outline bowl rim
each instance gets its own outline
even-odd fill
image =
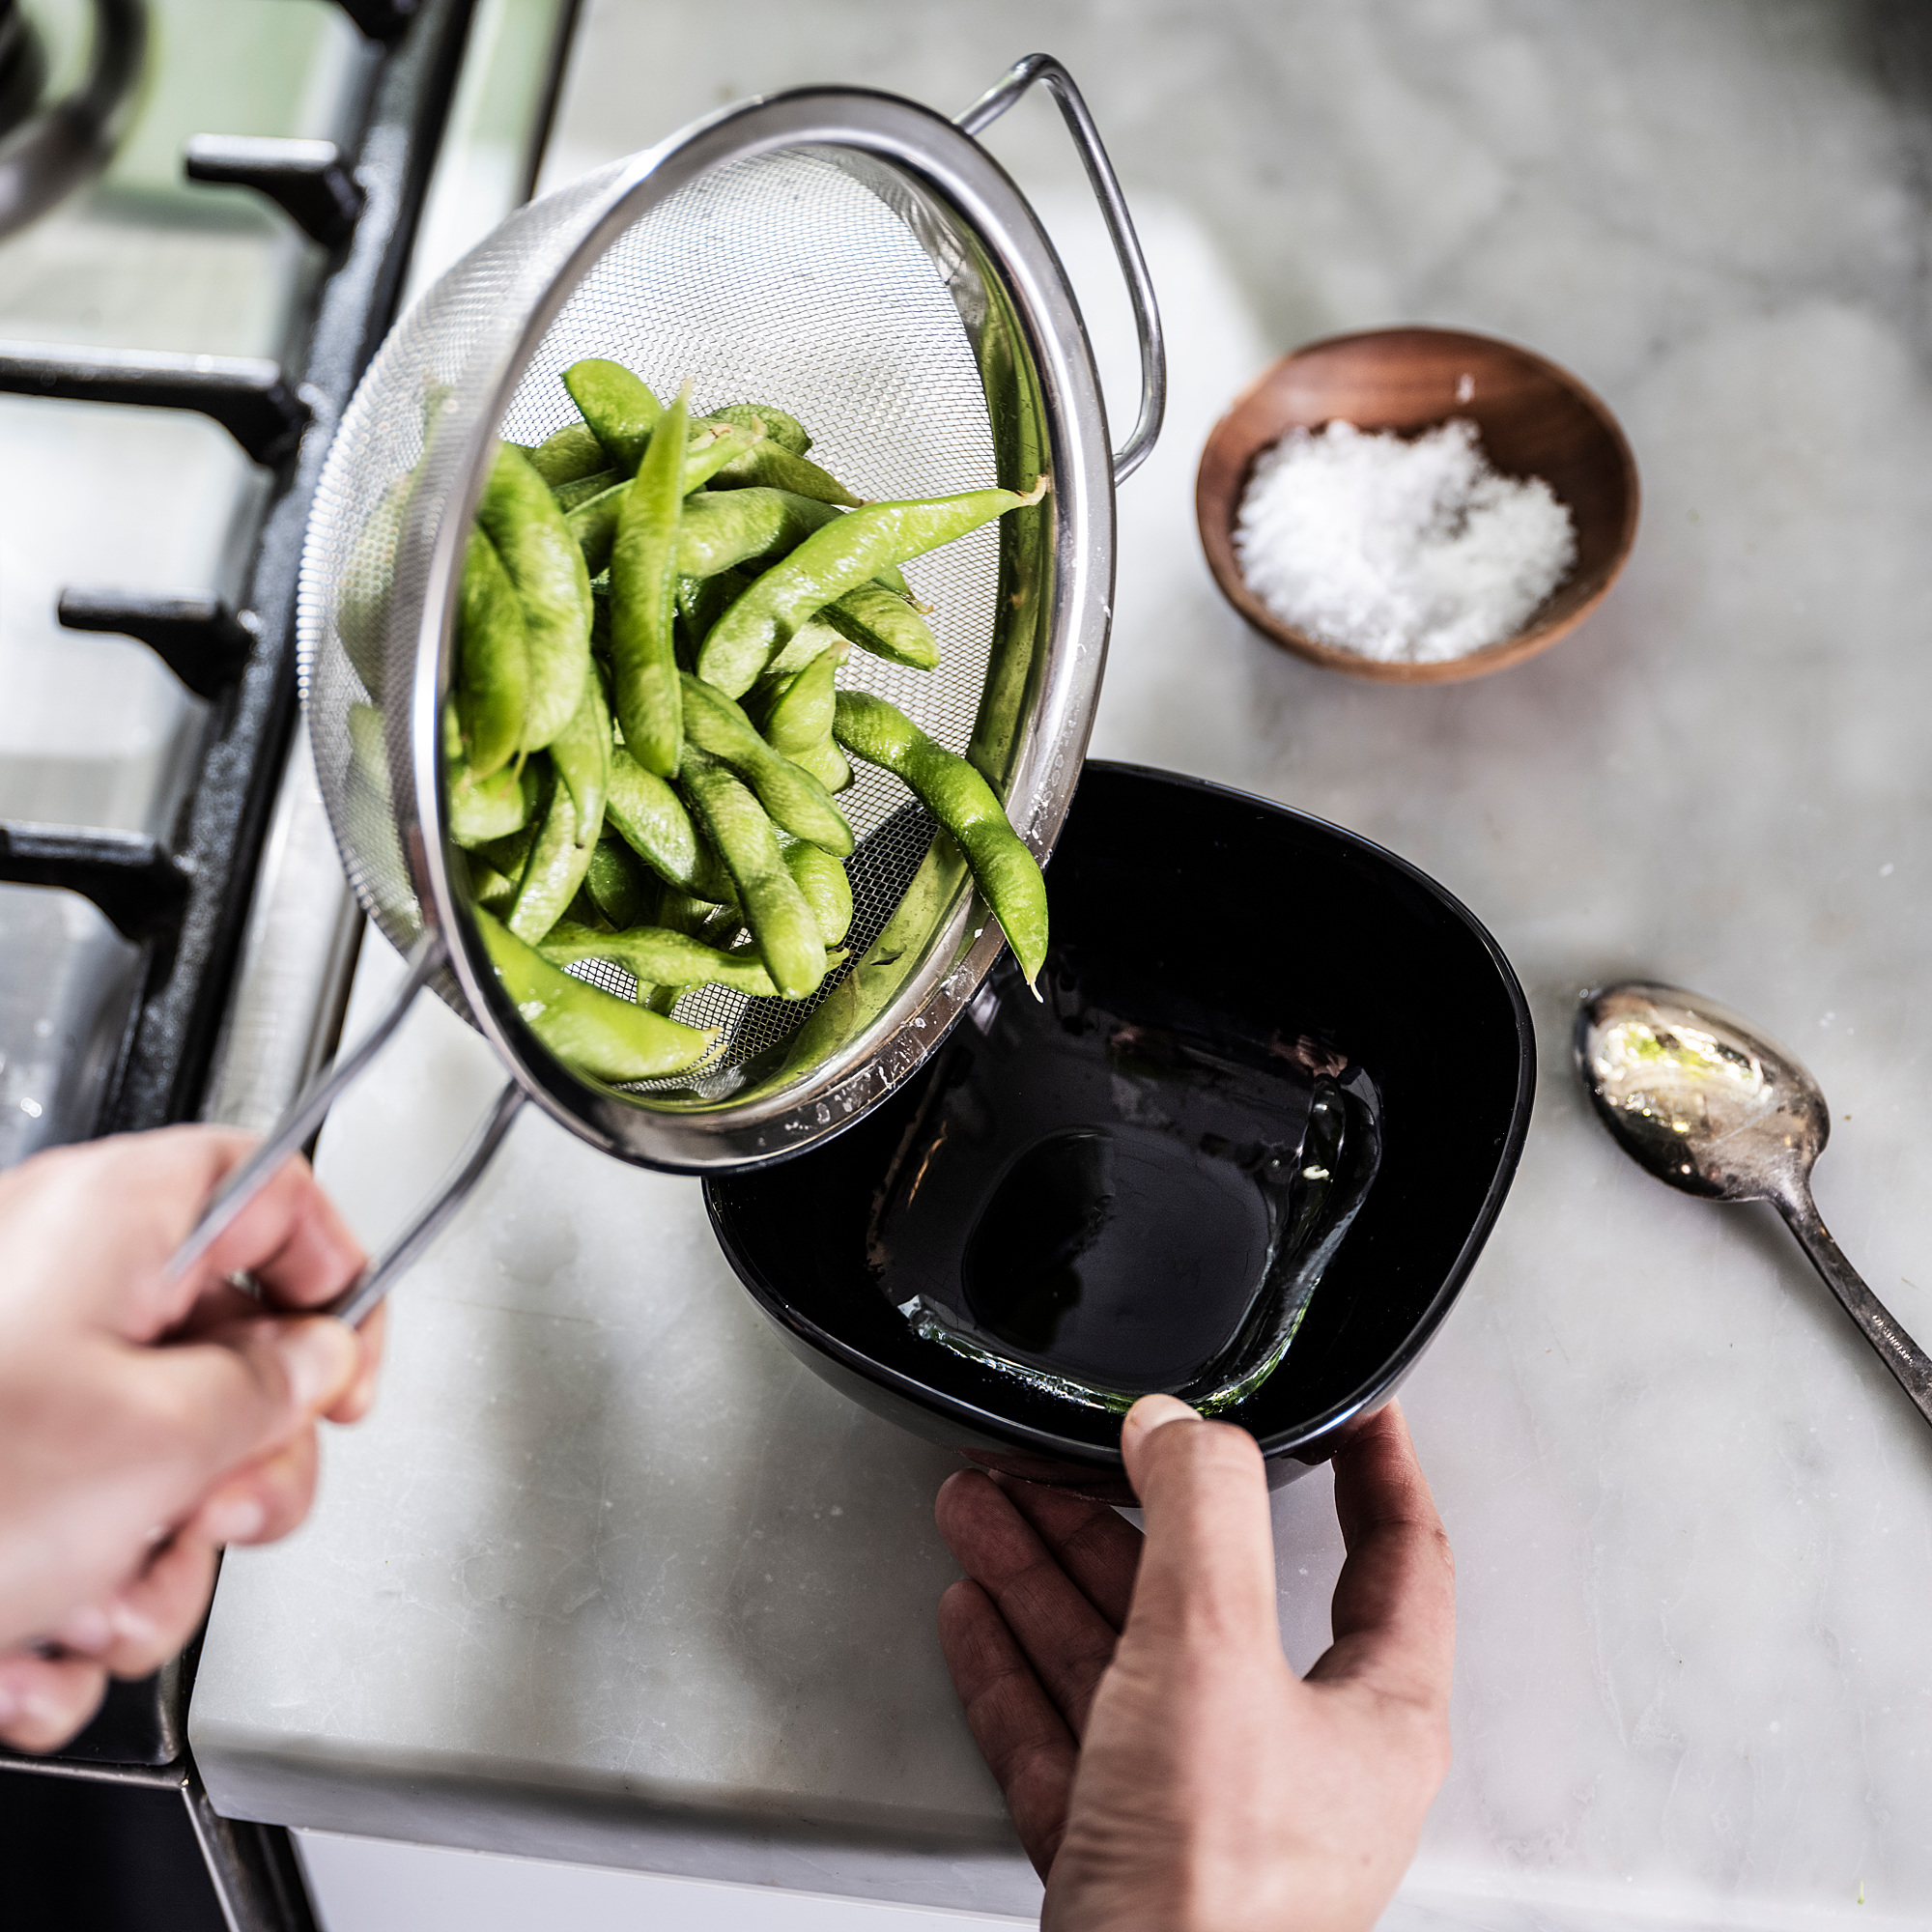
[[[1457,683],[1492,674],[1538,655],[1592,616],[1620,576],[1633,550],[1640,513],[1640,481],[1633,451],[1617,418],[1593,388],[1550,358],[1509,339],[1470,330],[1422,324],[1396,324],[1334,333],[1306,342],[1270,362],[1226,408],[1205,440],[1197,469],[1195,498],[1197,532],[1210,572],[1220,591],[1249,624],[1280,647],[1316,664],[1363,680],[1398,684]],[[1427,663],[1377,660],[1322,642],[1277,617],[1249,588],[1234,557],[1231,525],[1225,548],[1209,538],[1204,485],[1210,454],[1240,412],[1290,364],[1315,353],[1349,344],[1400,335],[1433,337],[1444,343],[1466,343],[1490,352],[1499,351],[1548,376],[1572,392],[1605,432],[1616,455],[1625,489],[1625,507],[1615,554],[1599,588],[1573,611],[1456,658]],[[1253,463],[1257,450],[1249,455],[1241,481]]]
[[[1089,758],[1082,768],[1190,790],[1290,818],[1390,868],[1434,899],[1467,929],[1491,962],[1512,1009],[1518,1044],[1517,1077],[1507,1132],[1480,1204],[1452,1264],[1399,1347],[1379,1368],[1338,1402],[1298,1427],[1256,1438],[1264,1458],[1279,1459],[1331,1435],[1356,1416],[1381,1406],[1418,1359],[1453,1305],[1493,1230],[1516,1174],[1530,1123],[1537,1071],[1536,1037],[1527,999],[1512,965],[1488,928],[1444,886],[1407,860],[1357,833],[1274,800],[1208,780],[1125,761]],[[715,1191],[752,1178],[743,1174],[704,1177],[704,1201],[712,1231],[735,1274],[768,1319],[843,1369],[920,1408],[1018,1449],[1068,1463],[1116,1471],[1124,1466],[1118,1448],[1105,1449],[1017,1421],[934,1388],[873,1359],[781,1300],[740,1252],[724,1225]],[[801,1158],[823,1147],[800,1150]]]

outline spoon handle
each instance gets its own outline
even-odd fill
[[[1776,1198],[1776,1205],[1816,1268],[1922,1415],[1932,1422],[1932,1359],[1911,1340],[1880,1299],[1866,1286],[1827,1229],[1807,1188],[1801,1188],[1790,1198]]]

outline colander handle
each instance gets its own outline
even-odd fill
[[[479,1122],[464,1150],[415,1221],[325,1311],[353,1325],[358,1324],[381,1303],[391,1288],[430,1245],[471,1192],[524,1104],[525,1094],[515,1079],[505,1083],[487,1116]]]
[[[354,1047],[309,1084],[253,1153],[215,1195],[197,1225],[166,1264],[164,1280],[179,1281],[319,1127],[332,1103],[391,1037],[417,995],[446,961],[446,947],[440,933],[427,929],[408,955],[405,977],[387,1006]],[[380,1302],[393,1283],[435,1238],[473,1187],[522,1104],[522,1092],[513,1081],[506,1087],[428,1205],[395,1243],[325,1311],[357,1323]]]
[[[1151,451],[1163,422],[1166,395],[1166,357],[1157,303],[1144,257],[1121,185],[1082,95],[1066,69],[1053,56],[1037,53],[1023,58],[994,86],[955,119],[954,125],[969,135],[977,135],[1002,116],[1036,82],[1044,84],[1056,99],[1095,195],[1124,277],[1138,333],[1141,361],[1141,395],[1138,418],[1124,444],[1113,455],[1113,476],[1117,486],[1132,473]]]

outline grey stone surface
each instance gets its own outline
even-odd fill
[[[1405,1399],[1462,1563],[1456,1767],[1391,1927],[1821,1925],[1932,1917],[1932,1840],[1923,1830],[1932,1440],[1770,1220],[1675,1198],[1624,1163],[1587,1116],[1568,1065],[1569,1016],[1581,986],[1637,970],[1707,989],[1788,1040],[1833,1097],[1836,1138],[1816,1178],[1826,1218],[1906,1324],[1932,1341],[1927,1087],[1932,668],[1932,386],[1926,361],[1925,66],[1917,12],[1849,4],[1538,4],[1447,0],[1347,6],[633,7],[590,5],[549,170],[556,180],[746,91],[829,77],[895,87],[955,108],[1035,44],[1062,54],[1084,84],[1140,214],[1171,328],[1175,396],[1163,448],[1122,494],[1118,622],[1094,750],[1243,784],[1369,833],[1437,875],[1492,925],[1530,990],[1544,1065],[1536,1125],[1502,1226]],[[195,1735],[219,1801],[246,1808],[274,1767],[280,1817],[371,1834],[412,1835],[399,1793],[429,1774],[452,1792],[449,1840],[749,1878],[1022,1911],[1031,1894],[949,1696],[928,1618],[950,1568],[925,1514],[942,1461],[844,1407],[767,1340],[708,1242],[689,1184],[621,1171],[526,1122],[482,1202],[398,1296],[391,1379],[377,1419],[333,1442],[316,1521],[283,1548],[230,1560],[195,1700]],[[1401,319],[1468,326],[1527,341],[1596,386],[1627,425],[1645,483],[1645,520],[1627,577],[1593,622],[1539,661],[1482,684],[1413,692],[1354,684],[1275,653],[1219,604],[1192,532],[1192,465],[1214,415],[1271,355],[1315,333]],[[473,1043],[438,1013],[328,1127],[324,1174],[371,1230],[398,1214],[489,1086]],[[1053,115],[1034,101],[993,136],[1064,242],[1122,413],[1130,357],[1109,267]],[[1339,1549],[1319,1476],[1276,1502],[1284,1628],[1297,1662],[1319,1651]],[[753,1837],[643,1842],[686,1804],[744,1820]],[[865,1865],[904,1826],[958,1850],[916,1865]],[[770,1827],[804,1818],[823,1834],[814,1877]]]

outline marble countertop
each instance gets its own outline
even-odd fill
[[[1918,985],[1932,947],[1932,520],[1928,25],[1906,4],[1504,0],[1039,9],[1009,0],[913,14],[862,0],[734,7],[727,46],[708,13],[590,0],[546,172],[555,182],[743,93],[844,78],[957,107],[1037,43],[1076,72],[1122,171],[1165,308],[1175,386],[1162,446],[1122,494],[1118,618],[1094,750],[1250,787],[1362,831],[1435,873],[1494,930],[1531,995],[1544,1071],[1529,1146],[1499,1230],[1404,1399],[1460,1559],[1456,1760],[1391,1929],[1918,1925],[1931,1918],[1932,1437],[1769,1214],[1674,1197],[1622,1159],[1588,1116],[1568,1063],[1577,991],[1637,971],[1706,989],[1785,1038],[1819,1075],[1835,1112],[1816,1192],[1834,1232],[1906,1325],[1932,1343],[1932,1010]],[[1038,1899],[952,1704],[930,1620],[952,1566],[929,1522],[945,1458],[848,1406],[772,1341],[709,1239],[695,1184],[622,1168],[526,1119],[479,1200],[397,1295],[392,1364],[376,1418],[332,1439],[316,1518],[286,1546],[229,1558],[191,1711],[193,1745],[220,1808],[299,1825],[1026,1915]],[[1275,652],[1219,602],[1192,531],[1192,467],[1211,420],[1274,354],[1313,335],[1405,319],[1518,338],[1580,374],[1624,421],[1646,491],[1635,554],[1601,614],[1539,661],[1475,685],[1409,690],[1352,683]],[[324,1132],[321,1172],[368,1236],[397,1222],[495,1085],[488,1056],[449,1014],[426,1007]],[[1123,304],[1051,110],[1029,101],[991,137],[1064,242],[1123,419],[1132,373]],[[1339,1549],[1322,1474],[1275,1499],[1284,1637],[1298,1663],[1320,1652]],[[372,941],[355,996],[365,1010],[394,961]]]

